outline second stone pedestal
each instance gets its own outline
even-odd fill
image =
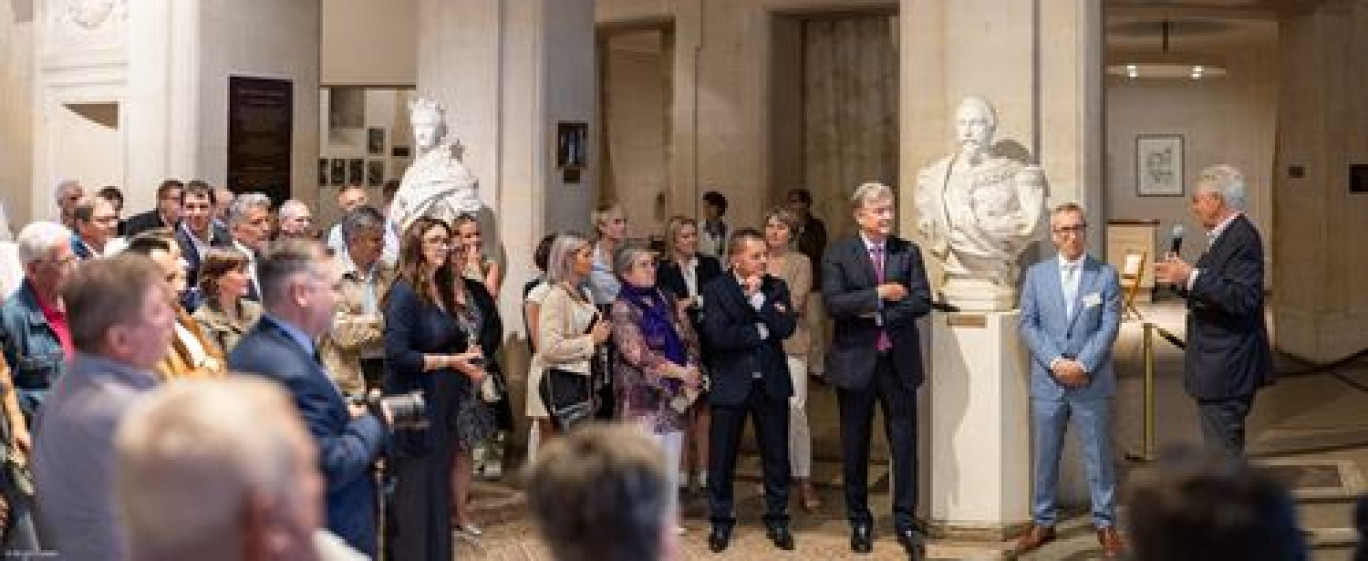
[[[931,319],[931,369],[928,377],[930,417],[930,457],[929,520],[931,537],[963,542],[1001,543],[1020,532],[1029,523],[1030,477],[1030,409],[1026,350],[1018,335],[1019,311],[974,313],[935,313]]]

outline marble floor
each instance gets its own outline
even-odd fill
[[[1249,424],[1250,455],[1261,463],[1276,467],[1296,490],[1302,524],[1314,544],[1313,560],[1328,561],[1350,560],[1354,538],[1351,521],[1353,498],[1364,491],[1364,473],[1368,473],[1368,394],[1368,365],[1358,365],[1327,373],[1287,377],[1259,394]],[[759,463],[753,454],[742,459],[737,485],[740,520],[730,549],[720,556],[707,551],[706,499],[698,492],[681,494],[687,532],[683,540],[685,558],[754,559],[849,559],[848,529],[842,514],[839,486],[839,453],[834,392],[825,386],[813,383],[809,400],[816,454],[813,478],[821,484],[824,505],[814,513],[803,512],[795,503],[793,511],[798,551],[779,552],[765,539],[760,517]],[[475,495],[475,510],[485,532],[479,540],[458,539],[459,559],[550,560],[526,518],[515,473],[503,481],[480,483]],[[1122,458],[1142,453],[1144,397],[1141,321],[1125,322],[1114,353],[1120,379],[1115,404],[1115,440],[1122,477],[1140,463]],[[1199,442],[1195,408],[1181,389],[1181,351],[1156,337],[1155,432],[1157,447]],[[1047,560],[1081,560],[1101,557],[1085,508],[1086,494],[1077,465],[1065,466],[1063,478],[1076,482],[1072,489],[1064,489],[1065,499],[1078,502],[1061,525],[1061,539],[1022,559]],[[1145,319],[1182,337],[1184,309],[1172,301],[1139,305]],[[1002,557],[976,548],[967,550],[952,543],[934,543],[928,552],[936,559],[989,559]],[[875,531],[883,536],[877,540],[874,554],[862,559],[900,559],[903,553],[890,536],[891,524],[885,514]],[[871,474],[875,505],[887,505],[888,484],[881,445],[876,447]],[[1307,366],[1279,356],[1278,372],[1298,370]]]

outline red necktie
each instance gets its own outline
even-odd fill
[[[876,281],[880,284],[884,284],[884,270],[883,245],[873,245],[870,249],[870,253],[876,274]],[[876,350],[879,352],[885,352],[891,349],[892,345],[891,341],[886,330],[881,327],[876,344]]]

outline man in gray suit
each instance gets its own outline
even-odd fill
[[[1033,550],[1055,538],[1058,466],[1067,424],[1072,420],[1082,445],[1092,504],[1092,514],[1098,537],[1107,558],[1119,557],[1123,546],[1115,527],[1115,476],[1110,444],[1111,400],[1116,384],[1110,353],[1119,328],[1121,305],[1119,281],[1115,268],[1085,254],[1087,228],[1083,209],[1075,203],[1064,203],[1053,210],[1050,221],[1052,241],[1059,255],[1030,267],[1021,294],[1021,335],[1031,354],[1031,395],[1033,426],[1035,433],[1034,467],[1033,526],[1017,543],[1017,554]]]

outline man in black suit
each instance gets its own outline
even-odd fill
[[[868,505],[867,477],[871,428],[875,402],[881,402],[892,456],[893,516],[898,540],[913,560],[922,558],[923,543],[914,526],[917,484],[916,455],[916,391],[923,379],[921,350],[916,320],[929,312],[931,297],[919,249],[915,244],[891,235],[895,202],[890,187],[868,182],[856,188],[851,200],[860,233],[832,244],[822,260],[822,292],[826,309],[835,321],[833,343],[827,357],[826,377],[836,386],[840,421],[847,514],[852,527],[851,548],[859,554],[872,552],[873,517]]]
[[[130,238],[145,231],[160,228],[175,228],[180,219],[181,195],[184,185],[181,181],[174,179],[165,179],[156,190],[157,203],[154,209],[136,215],[128,219],[125,226],[126,236]]]
[[[332,328],[335,310],[340,297],[341,270],[317,241],[291,240],[272,247],[259,264],[265,314],[254,328],[246,334],[227,358],[232,371],[251,373],[276,381],[288,390],[316,443],[320,454],[319,465],[326,482],[326,509],[328,528],[362,553],[373,556],[377,553],[376,486],[371,467],[388,438],[387,415],[369,415],[364,407],[348,404],[336,383],[319,360],[314,340]]]
[[[1208,247],[1193,267],[1173,253],[1155,267],[1158,282],[1175,284],[1187,301],[1187,343],[1184,357],[1185,389],[1197,402],[1205,443],[1232,456],[1242,456],[1245,442],[1245,423],[1258,388],[1272,382],[1272,357],[1264,319],[1263,248],[1259,233],[1243,212],[1245,183],[1239,171],[1229,165],[1216,165],[1201,172],[1191,199],[1192,211],[1208,234]]]
[[[227,229],[214,221],[214,210],[216,203],[214,188],[199,180],[191,180],[181,192],[181,222],[175,233],[175,238],[180,246],[182,255],[186,262],[187,272],[187,281],[190,287],[197,287],[199,269],[209,249],[216,247],[223,248],[232,247],[232,239]]]
[[[782,343],[796,328],[796,317],[785,282],[766,273],[766,245],[762,234],[753,229],[740,229],[729,240],[728,249],[731,270],[704,287],[703,333],[710,345],[710,382],[709,403],[711,411],[709,502],[712,528],[709,538],[710,550],[718,553],[727,548],[735,521],[733,505],[733,479],[739,444],[747,414],[752,417],[761,457],[766,505],[765,523],[768,537],[780,549],[791,550],[795,548],[787,511],[790,470],[788,451],[789,400],[793,392]]]

